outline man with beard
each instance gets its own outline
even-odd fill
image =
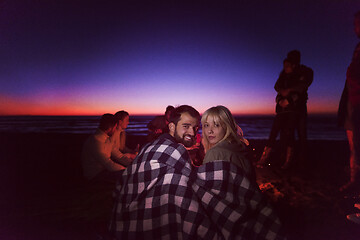
[[[219,161],[208,163],[197,168],[191,165],[191,161],[186,148],[194,144],[200,121],[200,114],[192,107],[185,104],[174,109],[170,117],[169,132],[162,135],[154,141],[144,146],[133,162],[125,171],[118,182],[114,193],[115,201],[110,227],[110,232],[115,239],[233,239],[241,237],[245,239],[282,239],[278,233],[281,228],[281,224],[259,189],[255,182],[249,180],[241,169],[229,162]]]

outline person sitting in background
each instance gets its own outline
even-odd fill
[[[115,180],[121,174],[125,167],[111,160],[113,144],[110,138],[114,133],[117,127],[117,121],[113,114],[104,114],[100,120],[99,126],[95,133],[87,138],[83,146],[82,155],[82,160],[83,174],[86,179],[91,180],[101,181],[109,179],[110,180]]]
[[[166,107],[165,115],[157,116],[152,120],[148,123],[147,127],[149,131],[148,138],[148,142],[150,142],[158,138],[161,134],[169,132],[168,126],[169,122],[170,115],[174,108],[174,107],[170,105]]]
[[[203,161],[203,165],[209,162],[222,160],[223,161],[228,161],[243,169],[250,179],[256,181],[255,174],[251,161],[247,157],[248,152],[246,147],[250,144],[243,136],[242,130],[237,124],[230,111],[225,106],[217,106],[209,109],[204,112],[201,119],[203,139],[203,143],[206,153]]]
[[[125,130],[127,127],[129,123],[129,113],[125,111],[121,110],[123,111],[119,111],[114,115],[117,122],[117,127],[112,137],[111,138],[112,143],[113,141],[113,146],[112,159],[118,163],[126,167],[130,165],[133,160],[136,156],[138,149],[133,150],[127,147],[126,144],[126,134]]]

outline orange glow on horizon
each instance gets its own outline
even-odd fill
[[[113,107],[115,106],[107,107],[99,103],[91,105],[79,102],[66,101],[48,102],[42,103],[19,100],[4,96],[0,96],[0,115],[6,116],[7,115],[48,115],[52,116],[59,115],[71,116],[80,115],[88,116],[92,115],[97,116],[106,113],[114,113],[120,110],[126,110],[132,115],[159,115],[163,114],[167,105],[150,107],[151,106],[135,106],[131,104],[127,105],[124,104],[121,108]],[[226,106],[232,111],[233,115],[244,115],[246,114],[261,115],[275,114],[275,105],[272,103],[261,105],[257,104],[239,106],[239,104],[233,104]],[[312,102],[308,104],[308,112],[311,114],[324,114],[329,113],[334,115],[337,111],[337,103],[327,104],[322,104]],[[202,114],[207,109],[213,106],[200,106],[192,105]]]

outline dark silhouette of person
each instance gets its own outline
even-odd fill
[[[339,189],[343,192],[359,194],[360,186],[360,43],[358,43],[354,51],[351,63],[348,67],[346,74],[346,81],[339,105],[339,109],[338,113],[339,119],[339,125],[343,126],[346,130],[350,149],[350,180]],[[354,23],[354,30],[356,35],[360,38],[360,10],[355,14]]]
[[[344,185],[340,187],[340,191],[352,197],[358,197],[360,192],[360,41],[355,48],[351,62],[347,69],[345,86],[339,103],[338,120],[339,125],[344,127],[347,134],[350,151],[350,180]],[[358,38],[360,38],[360,11],[355,13],[354,20],[354,31]],[[355,223],[360,224],[360,212],[347,214],[347,219]],[[360,209],[360,203],[356,202],[353,207]]]
[[[313,81],[313,70],[310,68],[300,63],[301,55],[300,51],[296,50],[292,50],[287,54],[287,58],[292,62],[295,63],[294,73],[300,76],[296,85],[292,89],[299,92],[298,110],[299,112],[298,121],[296,127],[297,132],[299,140],[299,157],[303,164],[307,157],[307,105],[308,95],[307,91]]]
[[[264,167],[275,144],[277,135],[282,130],[286,129],[287,133],[283,132],[282,136],[284,136],[286,140],[280,140],[284,142],[290,139],[292,145],[292,133],[287,132],[290,131],[294,123],[294,131],[297,131],[299,142],[299,157],[304,164],[307,156],[307,105],[308,95],[307,91],[313,80],[313,70],[305,65],[300,64],[301,55],[299,50],[293,50],[287,53],[286,61],[291,63],[292,74],[297,80],[291,81],[291,85],[281,84],[280,78],[286,70],[285,66],[284,64],[284,69],[280,74],[279,80],[277,82],[274,87],[277,92],[282,96],[285,96],[292,92],[292,93],[297,92],[296,106],[293,110],[297,112],[296,120],[289,122],[282,120],[280,121],[279,117],[275,117],[270,134],[269,139],[265,147],[257,167]],[[293,155],[294,149],[293,147],[287,150],[286,157],[286,163],[283,167],[288,169],[290,162],[294,159]],[[276,111],[278,114],[281,99],[278,94],[277,99],[277,106]],[[290,104],[292,110],[293,104]],[[288,126],[281,126],[285,124]]]
[[[268,141],[264,149],[264,153],[256,167],[262,167],[266,165],[270,151],[275,146],[277,134],[280,132],[280,144],[282,152],[285,152],[285,162],[282,168],[286,169],[289,167],[293,157],[295,138],[294,132],[298,122],[300,108],[302,108],[300,96],[302,94],[300,90],[296,88],[299,83],[300,76],[298,72],[295,72],[296,64],[293,60],[286,58],[284,61],[284,68],[275,84],[274,88],[278,93],[276,97],[276,115],[272,127]]]

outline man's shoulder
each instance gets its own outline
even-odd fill
[[[144,149],[144,155],[145,159],[149,159],[156,160],[160,162],[165,164],[170,165],[176,168],[176,166],[184,165],[183,168],[189,160],[189,155],[185,147],[175,141],[173,137],[169,134],[163,134],[157,139],[148,145]]]
[[[305,65],[301,64],[299,67],[299,71],[302,73],[306,72],[307,73],[313,72],[313,69]]]
[[[110,137],[104,132],[98,129],[97,129],[95,133],[94,134],[90,136],[90,138],[96,141],[104,142],[108,139],[110,139]]]
[[[169,134],[167,133],[165,133],[161,135],[154,141],[150,145],[156,146],[160,148],[161,149],[165,150],[165,148],[172,148],[176,149],[180,151],[186,151],[186,148],[181,144],[177,143],[173,137]]]

